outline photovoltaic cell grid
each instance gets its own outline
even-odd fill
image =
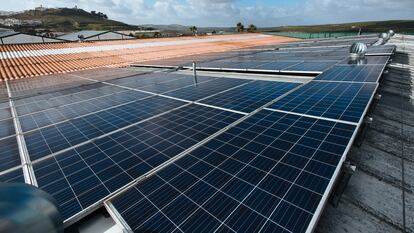
[[[339,62],[337,61],[310,62],[306,61],[285,61],[267,62],[261,61],[263,62],[257,62],[254,60],[250,61],[242,62],[223,62],[217,61],[199,64],[199,68],[206,68],[229,69],[252,70],[284,71],[323,71]]]
[[[194,77],[192,76],[187,75],[183,76],[182,74],[182,78],[165,82],[153,84],[151,85],[140,87],[136,87],[140,90],[146,91],[159,94],[187,87],[194,86],[195,82]],[[207,83],[214,80],[215,83],[217,79],[218,78],[202,76],[198,76],[197,81],[199,85],[205,85],[202,83]]]
[[[4,102],[0,103],[0,139],[6,137],[10,136],[15,134],[15,131],[13,123],[12,115],[10,109],[10,105],[8,101],[6,102]]]
[[[317,76],[314,80],[327,81],[333,81],[356,82],[377,82],[381,76],[384,66],[385,65],[360,65],[362,66],[356,65],[337,65]]]
[[[19,154],[17,141],[15,136],[11,137],[10,137],[0,140],[0,172],[10,169],[17,166],[21,165],[20,155]]]
[[[9,172],[2,175],[0,175],[0,184],[1,182],[8,183],[25,183],[22,169],[20,167],[14,170]]]
[[[252,112],[265,104],[275,99],[291,90],[301,84],[297,83],[276,82],[272,81],[262,81],[258,80],[253,82],[220,94],[213,96],[201,101],[201,103],[207,104],[220,107],[248,113]]]
[[[251,80],[243,79],[220,78],[213,81],[200,83],[196,85],[193,85],[176,90],[164,93],[165,95],[190,101],[196,101],[208,97],[212,95],[229,89],[246,83],[251,82]]]
[[[185,104],[185,102],[155,96],[153,97],[92,114],[83,117],[77,118],[31,132],[24,135],[29,154],[32,161],[81,143],[113,131],[165,112]]]
[[[293,115],[263,110],[185,156],[110,201],[134,232],[305,232],[320,203],[323,196],[355,130],[355,126]]]
[[[186,75],[166,73],[152,73],[154,74],[149,74],[126,78],[114,80],[109,82],[121,86],[132,88],[138,88],[138,89],[152,92],[156,93],[160,93],[173,90],[187,86],[193,84],[194,80],[192,76]],[[216,79],[212,77],[208,77],[200,76],[198,81],[202,82],[211,80]]]
[[[341,65],[344,64],[355,65],[359,63],[359,65],[385,65],[388,61],[390,57],[388,56],[366,56],[365,58],[357,60],[346,59],[342,61],[339,63],[337,63]]]
[[[152,119],[84,145],[34,164],[34,171],[40,188],[53,195],[57,200],[66,219],[86,208],[135,179],[201,141],[239,119],[243,115],[193,104]]]
[[[269,108],[284,111],[321,117],[358,123],[360,120],[367,106],[377,87],[377,83],[353,83],[331,82],[320,82],[312,81],[284,97],[269,107]]]
[[[389,54],[393,53],[396,48],[396,46],[394,45],[382,45],[380,46],[369,46],[367,52],[367,54],[385,53],[389,53]]]
[[[22,105],[16,107],[23,132],[24,132],[54,124],[77,117],[119,106],[150,96],[150,94],[109,86],[102,88],[98,88],[85,92],[77,92],[74,90],[73,94],[59,96],[50,99]]]

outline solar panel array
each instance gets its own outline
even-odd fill
[[[355,130],[355,126],[264,110],[195,150],[113,200],[113,204],[134,232],[232,232],[305,232],[308,225]]]
[[[83,85],[72,82],[71,88],[53,90],[48,93],[13,99],[13,110],[6,99],[0,103],[0,127],[4,135],[0,135],[0,182],[24,182],[21,157],[26,150],[39,187],[54,196],[58,202],[66,222],[79,220],[91,209],[99,207],[105,201],[113,206],[110,212],[120,214],[113,217],[122,218],[126,227],[136,231],[180,231],[189,232],[220,231],[253,232],[258,231],[303,232],[313,227],[311,223],[319,214],[376,88],[387,58],[374,60],[378,65],[355,65],[339,64],[327,69],[343,59],[343,49],[325,49],[322,53],[331,55],[332,60],[304,61],[289,60],[318,54],[317,50],[308,49],[295,55],[288,52],[247,53],[233,54],[226,57],[248,67],[293,67],[297,70],[329,69],[314,80],[305,84],[230,78],[199,76],[195,84],[192,76],[162,72],[134,75],[113,80],[76,77]],[[17,113],[22,132],[15,132],[11,110]],[[27,148],[20,150],[16,138],[21,136]],[[285,61],[271,61],[275,56],[284,56]],[[258,63],[248,64],[253,57],[261,59]]]

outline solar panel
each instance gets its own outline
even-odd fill
[[[76,145],[103,135],[112,131],[119,129],[173,109],[186,104],[184,102],[157,96],[149,98],[113,108],[77,118],[44,128],[33,131],[24,135],[29,154],[32,161],[48,155]]]
[[[119,85],[126,87],[139,89],[156,93],[161,93],[181,88],[193,84],[193,77],[189,75],[185,75],[170,73],[151,73],[153,74],[148,74],[134,77],[130,77],[111,81],[111,83]],[[213,80],[216,78],[210,77],[200,76],[198,81],[203,82]]]
[[[34,161],[34,171],[40,188],[48,192],[56,198],[66,220],[88,207],[135,179],[201,141],[237,120],[243,115],[198,105],[192,104],[138,124],[83,145],[43,160]]]
[[[291,83],[268,81],[260,81],[258,80],[253,82],[220,94],[213,96],[201,101],[201,103],[207,104],[220,107],[248,113],[253,111],[291,90],[300,85],[297,83]]]
[[[9,118],[10,119],[0,120],[0,139],[5,137],[10,136],[15,134],[14,124],[13,123],[13,119]]]
[[[194,85],[194,77],[189,75],[184,75],[186,76],[182,76],[183,78],[177,80],[173,80],[166,82],[159,83],[142,87],[137,87],[138,89],[154,93],[158,93],[159,94],[183,88]],[[203,76],[199,76],[198,75],[197,80],[199,84],[215,80],[218,78]]]
[[[0,103],[0,120],[6,120],[4,119],[12,118],[11,112],[10,110],[9,103],[7,102],[3,103]]]
[[[219,78],[214,80],[214,82],[208,82],[200,83],[197,85],[192,85],[187,87],[172,91],[164,93],[165,95],[190,101],[196,101],[210,96],[226,90],[246,83],[251,82],[251,80],[244,79],[224,78]]]
[[[320,214],[317,210],[324,204],[322,197],[328,195],[333,182],[333,176],[343,160],[346,149],[355,130],[355,126],[328,121],[263,110],[158,172],[111,200],[113,205],[134,232],[223,232],[304,232],[308,229],[312,229],[310,222]]]
[[[384,66],[385,65],[337,65],[317,76],[314,80],[329,81],[334,81],[355,82],[377,82],[381,76]]]
[[[282,70],[297,71],[323,71],[329,68],[337,63],[338,62],[332,62],[326,61],[324,62],[305,62],[297,64],[284,69]]]
[[[291,66],[301,63],[303,61],[279,61],[275,62],[272,62],[264,64],[260,66],[255,67],[255,69],[264,70],[280,70],[285,69]]]
[[[0,172],[10,169],[17,166],[21,165],[21,162],[16,137],[12,136],[12,137],[5,138],[0,140]]]
[[[355,61],[347,59],[344,60],[337,64],[348,64],[352,65],[356,63],[360,63],[362,65],[385,65],[388,61],[390,57],[388,56],[365,56],[365,58],[361,59]]]
[[[104,91],[98,88],[86,93],[75,93],[71,94],[33,103],[21,105],[16,108],[19,114],[19,118],[23,132],[26,132],[35,129],[62,122],[76,117],[80,117],[97,112],[124,105],[150,96],[150,94],[108,86],[109,88]]]
[[[369,46],[367,52],[367,54],[382,54],[386,53],[390,54],[393,53],[396,48],[396,46],[394,45],[381,45],[379,46]]]
[[[340,120],[357,123],[359,122],[370,101],[377,88],[377,83],[354,83],[332,82],[318,82],[312,81],[291,93],[270,106],[271,109],[275,109],[290,112]]]
[[[22,169],[20,167],[16,169],[0,175],[0,182],[9,183],[25,183]]]

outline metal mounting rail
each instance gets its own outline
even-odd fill
[[[14,100],[13,102],[11,91],[7,79],[5,82],[6,85],[9,102],[11,112],[13,120],[13,122],[16,134],[16,138],[18,146],[20,158],[21,159],[22,167],[25,183],[30,184],[37,187],[38,186],[33,167],[30,158],[25,141],[22,130],[21,126],[16,109],[14,105]]]

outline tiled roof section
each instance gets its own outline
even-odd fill
[[[4,45],[0,46],[0,80],[6,80],[43,75],[69,72],[73,71],[104,67],[121,67],[133,63],[162,59],[178,57],[211,52],[220,52],[255,46],[266,45],[286,42],[294,40],[289,38],[284,37],[266,36],[258,34],[250,34],[246,35],[234,35],[226,36],[170,38],[165,39],[109,41],[80,43],[59,43],[37,44],[11,45]]]

